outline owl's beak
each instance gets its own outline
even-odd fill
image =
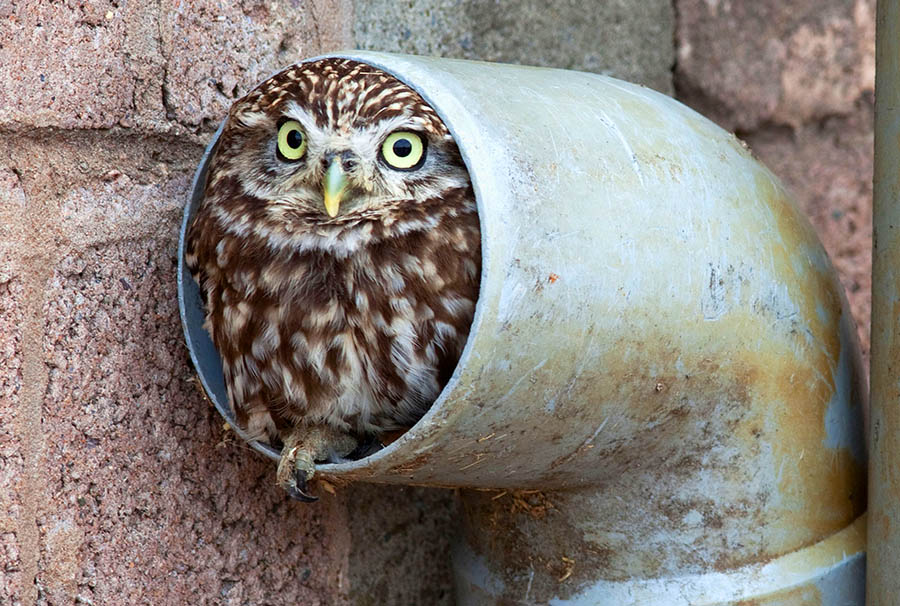
[[[332,161],[326,172],[323,185],[324,203],[325,209],[330,217],[335,217],[338,212],[341,199],[347,187],[348,183],[347,175],[344,171],[340,158],[336,157]]]

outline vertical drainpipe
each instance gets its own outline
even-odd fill
[[[867,579],[868,603],[872,606],[893,606],[900,595],[900,576],[897,572],[900,565],[900,338],[898,315],[900,311],[900,3],[895,0],[879,0],[877,7],[875,146],[873,220],[874,229],[873,240],[871,384],[872,394],[869,431],[870,449],[870,503],[869,550]]]
[[[363,52],[348,55],[388,71],[420,92],[448,125],[467,164],[479,206],[483,243],[482,287],[468,343],[452,379],[428,413],[394,444],[359,461],[319,466],[318,474],[336,484],[353,481],[457,487],[464,515],[454,561],[459,605],[551,604],[559,606],[698,605],[859,606],[863,604],[866,467],[861,411],[866,397],[854,327],[837,277],[814,231],[775,178],[734,137],[674,100],[645,88],[587,73]],[[179,289],[189,346],[200,377],[216,406],[228,417],[219,362],[203,330],[197,290],[182,269]],[[193,199],[202,195],[202,164]]]

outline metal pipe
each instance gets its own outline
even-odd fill
[[[419,91],[450,127],[468,167],[479,204],[484,249],[482,288],[467,348],[449,384],[424,418],[392,445],[357,462],[320,466],[318,473],[337,485],[352,480],[459,487],[466,521],[454,558],[460,604],[729,604],[863,604],[866,453],[860,414],[866,397],[854,327],[835,273],[812,228],[771,173],[754,160],[738,140],[684,106],[649,89],[588,73],[353,51],[346,55],[388,71]],[[191,343],[204,338],[188,293],[184,311]],[[210,396],[227,412],[222,388]],[[194,357],[199,369],[210,368],[210,360]],[[204,385],[222,380],[213,368]]]
[[[900,356],[900,343],[897,339],[897,315],[900,311],[900,284],[896,270],[900,256],[900,110],[900,2],[880,1],[877,6],[875,150],[873,220],[873,269],[872,282],[871,377],[872,395],[869,430],[871,482],[869,496],[872,514],[869,536],[868,603],[874,606],[892,606],[900,593],[900,577],[895,573],[900,559],[900,478],[896,475],[900,457],[900,385],[897,380],[897,361]]]

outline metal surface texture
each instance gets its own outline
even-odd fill
[[[874,230],[873,247],[871,361],[872,398],[870,416],[870,484],[871,523],[869,535],[868,603],[873,606],[891,606],[897,603],[900,592],[900,576],[896,573],[900,556],[900,398],[900,340],[898,336],[900,309],[900,189],[900,34],[900,3],[895,0],[877,2],[875,153],[873,217]]]
[[[356,462],[320,466],[318,473],[337,485],[353,480],[460,487],[466,524],[455,559],[460,604],[863,604],[866,465],[862,420],[865,390],[854,326],[832,266],[810,225],[775,178],[732,136],[683,105],[648,89],[601,76],[568,71],[363,52],[344,54],[386,70],[419,91],[450,127],[469,169],[478,201],[484,249],[482,287],[470,338],[453,378],[423,420],[387,448]],[[182,272],[183,317],[204,387],[228,417],[219,371],[195,345],[205,337],[195,319],[198,302]]]

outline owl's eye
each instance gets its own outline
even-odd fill
[[[425,139],[417,133],[405,131],[397,131],[387,137],[381,147],[381,155],[384,162],[394,169],[403,170],[414,170],[420,167],[424,161],[425,155]]]
[[[279,125],[277,139],[277,151],[279,158],[284,161],[298,161],[304,154],[307,147],[307,141],[300,123],[294,120],[287,120]]]

